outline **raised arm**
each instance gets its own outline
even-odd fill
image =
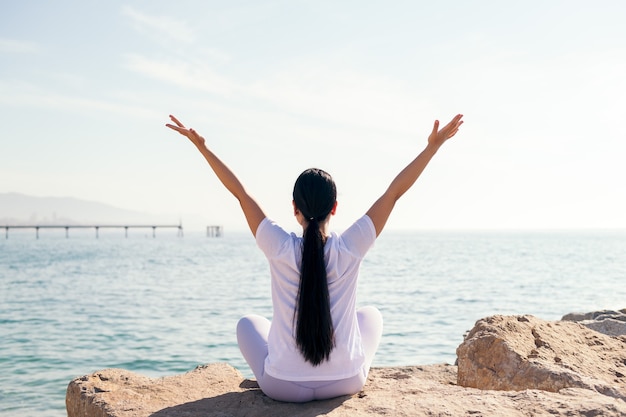
[[[170,114],[170,119],[174,124],[166,124],[166,126],[178,132],[189,139],[199,150],[224,186],[237,198],[243,211],[252,234],[256,236],[256,232],[259,225],[265,217],[264,212],[253,198],[248,193],[244,187],[232,171],[212,152],[205,146],[205,139],[194,130],[186,127],[177,119]]]
[[[366,214],[370,217],[374,224],[377,236],[381,233],[396,202],[417,180],[432,158],[444,142],[455,135],[463,122],[461,113],[452,119],[446,126],[439,130],[439,122],[437,119],[434,123],[433,129],[428,139],[428,143],[423,151],[407,166],[397,175],[388,188],[383,194],[372,206]]]

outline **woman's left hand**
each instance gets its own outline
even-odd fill
[[[429,144],[432,145],[440,146],[447,140],[455,135],[458,131],[460,127],[463,123],[462,119],[463,115],[458,113],[446,126],[439,130],[439,122],[437,119],[434,123],[433,129],[428,139]]]

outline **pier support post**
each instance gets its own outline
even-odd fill
[[[222,226],[216,225],[212,226],[207,226],[207,231],[206,229],[207,237],[220,237],[222,234]]]

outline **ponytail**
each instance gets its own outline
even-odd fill
[[[300,281],[294,314],[296,343],[305,360],[316,366],[330,358],[330,354],[335,345],[334,330],[332,319],[324,250],[326,239],[321,232],[319,222],[325,220],[334,206],[336,199],[336,187],[329,174],[319,169],[311,169],[302,173],[296,182],[294,189],[294,203],[309,221],[303,234],[302,257],[300,273]]]

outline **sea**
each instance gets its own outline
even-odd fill
[[[183,238],[166,229],[146,232],[101,229],[97,238],[92,230],[54,230],[41,230],[37,239],[34,230],[10,230],[8,237],[0,235],[0,416],[65,416],[65,394],[70,380],[106,368],[122,368],[152,377],[180,374],[206,363],[228,362],[246,377],[252,376],[237,347],[235,329],[239,317],[252,312],[272,318],[268,266],[250,233],[225,231],[222,237],[209,237],[201,233],[186,233]],[[384,333],[373,367],[455,363],[457,347],[477,319],[496,314],[530,314],[548,320],[557,320],[567,313],[626,308],[626,230],[582,231],[578,230],[540,231],[384,231],[362,263],[358,292],[358,306],[375,305],[384,316]]]

